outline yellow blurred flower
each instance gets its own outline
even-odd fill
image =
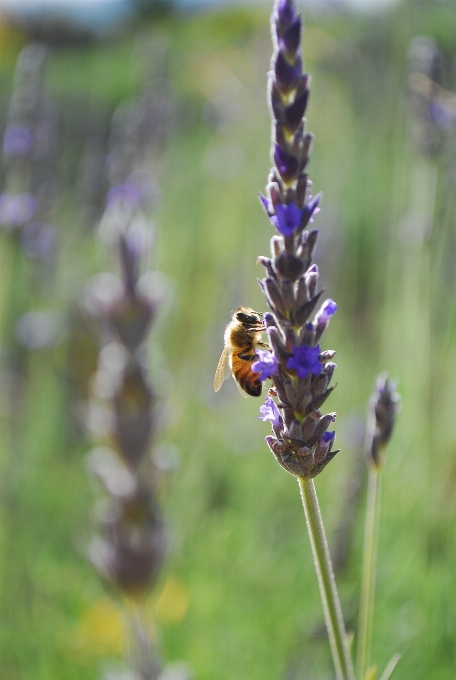
[[[158,621],[164,623],[178,623],[184,618],[188,610],[189,604],[189,595],[184,585],[179,580],[170,575],[165,582],[162,590],[155,602],[155,613]]]

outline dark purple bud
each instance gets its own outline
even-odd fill
[[[277,83],[275,79],[271,84],[269,92],[269,97],[271,105],[272,116],[275,121],[283,121],[284,117],[285,104],[283,100],[282,92]],[[281,144],[287,143],[280,129],[276,128],[275,135],[277,141]]]
[[[292,347],[293,353],[292,357],[288,359],[286,367],[296,372],[297,376],[302,379],[307,377],[310,373],[317,374],[321,371],[322,367],[318,357],[320,354],[320,348],[318,345],[314,347],[310,347],[306,345]]]
[[[294,89],[301,71],[286,58],[282,51],[279,51],[275,61],[275,71],[276,81],[278,86],[282,92],[287,93]]]
[[[295,282],[303,273],[305,269],[305,263],[298,257],[286,251],[283,251],[275,258],[274,263],[276,270],[284,277],[286,277]]]
[[[296,17],[289,26],[278,39],[279,49],[285,49],[290,56],[297,52],[300,47],[301,39],[301,21],[300,17]]]
[[[296,97],[292,104],[285,107],[285,118],[286,124],[290,132],[294,132],[298,127],[304,116],[307,104],[309,93],[307,89],[298,97]]]
[[[276,280],[268,276],[264,281],[265,286],[269,297],[276,309],[283,311],[284,304],[281,292],[278,286]]]
[[[273,17],[274,21],[277,23],[277,28],[282,35],[293,21],[296,15],[296,12],[293,0],[278,0],[274,8]]]
[[[335,440],[335,431],[331,432],[324,432],[320,439],[319,443],[315,451],[314,457],[315,463],[319,464],[326,460],[327,457],[331,450]]]
[[[292,181],[297,175],[300,168],[298,159],[293,155],[282,148],[276,142],[275,146],[274,157],[274,161],[281,176],[285,182]]]
[[[400,407],[400,397],[396,391],[397,381],[389,379],[387,373],[383,373],[376,379],[376,390],[370,399],[368,424],[366,435],[366,453],[368,460],[378,467],[382,466],[384,459],[383,452],[390,439],[394,426],[396,415]]]
[[[315,331],[314,327],[312,323],[307,323],[302,329],[299,336],[299,344],[306,344],[312,346],[315,344]]]
[[[305,441],[310,441],[315,430],[317,424],[320,418],[320,415],[318,411],[313,411],[308,414],[302,426],[302,435]]]
[[[310,413],[312,411],[320,408],[327,399],[331,393],[335,389],[335,385],[327,390],[321,395],[316,397],[312,400],[310,402],[306,407],[306,413]]]
[[[319,275],[319,271],[318,267],[315,263],[307,270],[306,275],[306,280],[310,296],[315,296],[318,283]]]
[[[304,228],[309,222],[313,222],[313,216],[317,214],[320,210],[318,206],[320,199],[321,201],[322,194],[321,192],[314,197],[310,196],[308,201],[304,206],[302,222],[301,223],[301,227]],[[316,232],[315,239],[314,247],[317,238],[318,232],[317,230],[312,230],[312,232],[309,232],[308,241],[310,249],[310,253],[312,254],[313,249],[311,245],[310,235]]]
[[[281,283],[282,295],[285,309],[289,312],[294,309],[295,303],[294,287],[291,279],[283,278]]]
[[[321,417],[318,421],[316,425],[311,443],[314,444],[326,436],[326,431],[329,426],[336,421],[337,413],[331,413]]]
[[[280,331],[274,327],[269,327],[267,330],[270,339],[270,343],[273,348],[275,356],[284,367],[291,356],[287,350],[282,340]]]
[[[329,362],[324,365],[323,370],[323,371],[327,377],[328,381],[328,385],[331,380],[334,372],[338,365],[333,362]]]
[[[263,256],[260,256],[257,260],[257,264],[262,264],[266,269],[269,277],[270,277],[277,281],[277,273],[275,269],[274,265],[271,259]],[[264,290],[264,288],[262,285],[262,289]]]
[[[310,182],[308,178],[307,174],[303,173],[299,177],[297,181],[296,190],[296,199],[298,207],[303,207],[305,202],[306,197]]]
[[[297,282],[296,297],[296,303],[299,307],[309,300],[309,295],[308,288],[305,276],[301,276]]]
[[[298,308],[295,313],[295,320],[298,325],[304,325],[314,310],[323,291],[321,291],[314,296]],[[314,333],[314,327],[312,324],[311,329]]]

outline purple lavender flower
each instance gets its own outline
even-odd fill
[[[306,167],[309,162],[313,136],[305,130],[305,112],[309,95],[309,76],[303,73],[300,43],[301,25],[293,0],[277,0],[272,17],[272,30],[275,49],[269,79],[270,108],[273,119],[273,136],[271,154],[274,164],[269,174],[266,195],[260,197],[269,219],[280,233],[271,239],[271,257],[260,257],[259,262],[265,266],[267,276],[259,282],[271,311],[264,316],[273,355],[267,352],[252,366],[265,377],[271,377],[277,394],[278,404],[269,396],[262,410],[264,420],[271,420],[273,435],[266,438],[269,447],[282,467],[297,477],[311,478],[318,474],[337,452],[332,450],[335,434],[326,430],[335,419],[335,414],[322,415],[319,410],[332,391],[330,383],[336,365],[331,360],[335,353],[331,350],[321,351],[320,340],[337,306],[333,300],[327,300],[315,314],[322,292],[318,288],[319,270],[312,261],[318,235],[317,229],[305,230],[318,210],[321,194],[312,195]],[[269,369],[274,360],[274,370]]]
[[[32,138],[32,133],[30,127],[23,125],[14,125],[7,129],[4,135],[3,142],[3,152],[5,156],[13,157],[16,156],[24,156],[28,154],[31,148]]]
[[[30,220],[36,211],[37,203],[31,194],[27,192],[17,194],[6,194],[0,195],[0,226],[17,227],[22,225]]]
[[[260,407],[260,411],[262,416],[257,417],[261,420],[265,421],[269,420],[273,426],[278,427],[281,425],[281,418],[280,413],[274,401],[271,397],[267,396],[266,395],[265,404]]]
[[[276,215],[271,217],[271,220],[281,234],[288,236],[298,229],[301,223],[303,213],[305,209],[300,209],[293,203],[288,204],[290,205],[277,204],[275,209]]]
[[[311,373],[317,375],[322,369],[322,365],[319,360],[320,353],[320,348],[318,345],[315,347],[311,347],[304,344],[302,346],[293,346],[293,355],[287,362],[287,368],[294,370],[299,378],[304,379]]]
[[[277,365],[277,361],[274,355],[271,351],[267,350],[263,350],[257,349],[256,353],[259,359],[251,366],[252,371],[259,374],[259,380],[264,381],[271,377],[271,375],[277,373],[278,368]]]
[[[134,208],[138,206],[141,198],[141,192],[138,186],[128,183],[114,185],[108,192],[106,201],[109,208],[117,208],[120,202],[129,207]]]

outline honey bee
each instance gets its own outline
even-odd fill
[[[248,307],[239,307],[232,314],[232,320],[226,327],[224,337],[225,345],[216,369],[214,381],[214,388],[217,393],[224,381],[232,374],[242,395],[261,396],[262,384],[259,378],[259,374],[252,372],[251,365],[259,359],[254,352],[259,347],[269,348],[269,345],[261,341],[261,336],[265,329],[261,314]]]

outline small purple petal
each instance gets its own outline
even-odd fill
[[[271,397],[267,396],[266,395],[265,404],[259,408],[262,416],[257,417],[263,421],[269,420],[273,426],[277,427],[281,425],[281,418],[280,413],[274,401]]]
[[[269,378],[270,378],[272,374],[276,374],[278,369],[277,365],[277,361],[274,355],[271,351],[267,350],[261,350],[257,349],[256,353],[259,359],[259,360],[252,364],[251,368],[253,372],[258,373],[260,381],[264,381]]]
[[[320,439],[320,445],[324,445],[329,443],[330,441],[334,441],[336,435],[335,431],[325,431]]]
[[[314,197],[310,196],[309,195],[309,199],[304,207],[303,223],[304,225],[309,222],[313,222],[313,217],[321,211],[318,205],[322,197],[322,191]]]
[[[296,371],[298,378],[302,379],[307,377],[309,373],[316,375],[322,370],[322,365],[318,358],[321,352],[319,345],[312,347],[304,344],[300,346],[293,346],[293,355],[287,362],[286,367]]]
[[[301,223],[303,213],[303,209],[298,208],[293,202],[287,205],[278,203],[275,207],[277,224],[276,226],[280,233],[286,236],[288,236],[298,229]]]
[[[261,202],[265,209],[269,217],[271,215],[272,210],[273,212],[273,208],[268,198],[259,193],[259,197]]]

